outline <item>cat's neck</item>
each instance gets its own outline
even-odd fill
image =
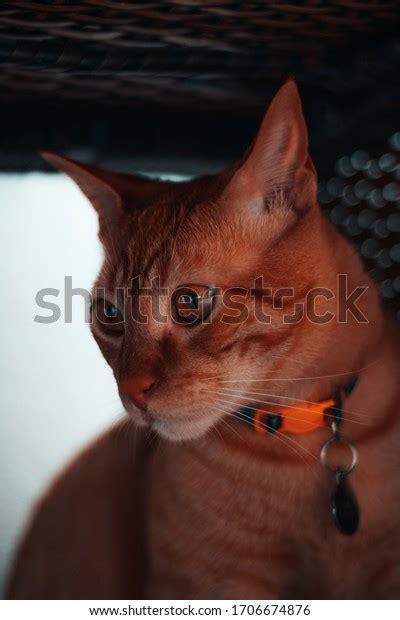
[[[362,339],[360,343],[361,353],[357,352],[349,366],[353,372],[334,378],[323,378],[324,373],[315,368],[315,375],[320,375],[322,379],[312,382],[306,380],[293,387],[290,384],[286,391],[286,396],[293,397],[297,394],[305,401],[317,402],[334,396],[336,388],[332,388],[332,382],[344,386],[352,375],[357,377],[356,387],[350,395],[345,398],[343,405],[343,416],[342,429],[347,438],[356,442],[370,441],[377,433],[381,433],[399,417],[400,383],[400,339],[396,322],[390,319],[385,320],[382,313],[382,322],[376,326],[377,331],[370,340]],[[346,353],[350,342],[337,340],[337,346],[347,363],[351,358],[351,353]],[[313,432],[309,435],[296,436],[295,440],[312,446],[314,442]],[[355,337],[351,347],[356,344]]]
[[[352,375],[358,376],[358,386],[354,396],[349,401],[362,394],[363,406],[365,413],[367,407],[376,408],[378,399],[382,404],[388,397],[390,401],[391,386],[396,386],[400,363],[399,348],[399,336],[396,322],[384,312],[377,287],[365,270],[359,256],[346,240],[327,223],[322,225],[321,242],[328,249],[323,258],[321,271],[327,284],[334,291],[335,299],[327,304],[327,310],[334,310],[335,316],[326,324],[317,325],[304,332],[303,342],[299,342],[300,354],[303,348],[307,352],[307,338],[311,340],[313,348],[305,374],[316,377],[315,381],[309,380],[296,384],[293,389],[288,383],[288,391],[297,391],[300,396],[306,400],[321,400],[330,396],[338,385],[344,385]],[[359,291],[360,295],[356,302],[355,315],[352,310],[344,312],[346,308],[346,297],[350,297],[353,291]],[[339,275],[346,279],[345,291],[340,290]],[[366,397],[367,391],[371,391],[370,397]]]
[[[335,274],[347,274],[349,291],[356,287],[365,287],[365,291],[361,296],[358,305],[367,322],[356,320],[351,316],[342,323],[336,316],[332,324],[332,339],[330,348],[325,349],[327,364],[332,370],[332,374],[347,373],[341,378],[332,378],[334,383],[343,385],[352,374],[358,378],[356,389],[347,398],[344,405],[346,410],[344,423],[347,436],[359,440],[368,439],[377,429],[385,426],[398,409],[400,365],[400,339],[397,322],[384,312],[377,287],[366,272],[358,255],[345,239],[334,230],[335,252],[330,258]],[[332,385],[329,380],[322,379],[308,394],[312,400],[332,395]],[[323,368],[314,374],[323,375]],[[332,360],[337,361],[332,366]]]
[[[400,374],[400,341],[396,323],[388,321],[385,325],[379,345],[367,351],[362,365],[357,372],[357,384],[351,395],[346,398],[343,405],[343,415],[341,429],[346,438],[358,447],[367,446],[380,436],[395,429],[400,433],[399,403],[400,397],[400,387],[398,378]],[[321,447],[330,436],[329,419],[323,427],[311,432],[299,435],[259,434],[249,424],[230,418],[218,426],[217,433],[211,430],[207,437],[200,441],[198,446],[202,450],[201,444],[205,441],[211,451],[221,449],[220,436],[224,449],[232,447],[232,456],[239,452],[247,455],[251,459],[258,454],[263,460],[282,461],[297,459],[300,453],[308,459],[311,454],[318,460]],[[326,391],[326,383],[322,379],[320,384],[316,383],[311,389],[307,385],[286,390],[291,397],[302,392],[304,400],[316,401],[315,394],[319,392],[324,399],[330,395]],[[296,401],[296,405],[302,405]]]
[[[380,433],[398,417],[400,392],[399,378],[400,374],[400,341],[398,331],[398,326],[391,319],[383,320],[378,340],[374,337],[366,348],[362,366],[358,373],[358,384],[356,388],[346,401],[345,408],[349,410],[348,416],[350,423],[346,425],[346,433],[353,437],[369,439],[378,432]],[[358,420],[364,424],[354,424]]]

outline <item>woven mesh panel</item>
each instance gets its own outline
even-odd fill
[[[109,0],[47,0],[2,2],[0,8],[0,33],[1,85],[7,87],[8,96],[19,96],[21,92],[40,97],[50,94],[54,97],[86,101],[104,98],[109,102],[148,100],[157,97],[172,101],[188,100],[199,105],[239,101],[243,105],[264,105],[267,85],[293,72],[301,80],[318,80],[326,83],[335,78],[334,68],[348,50],[372,38],[377,42],[395,32],[399,23],[398,2],[365,2],[345,0],[322,2],[315,0],[279,3],[188,0],[171,0],[159,2],[121,2]],[[315,70],[329,64],[331,72]]]

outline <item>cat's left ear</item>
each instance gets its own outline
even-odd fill
[[[77,162],[52,152],[43,151],[39,154],[52,165],[72,178],[90,201],[98,213],[101,233],[103,227],[108,226],[119,219],[123,211],[139,207],[153,196],[166,183],[147,179],[143,177],[120,174]]]
[[[280,89],[272,101],[264,118],[257,136],[247,155],[240,164],[227,187],[230,196],[243,203],[247,203],[253,212],[263,213],[280,201],[294,211],[300,214],[305,213],[316,201],[317,182],[316,173],[308,151],[308,135],[300,98],[296,84],[293,80],[289,80]]]

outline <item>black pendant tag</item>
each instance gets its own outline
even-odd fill
[[[349,487],[346,481],[346,478],[342,476],[337,481],[337,487],[335,492],[332,497],[332,515],[336,526],[341,533],[347,535],[353,535],[357,530],[359,525],[360,515],[357,499]]]

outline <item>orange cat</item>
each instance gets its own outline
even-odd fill
[[[8,597],[23,598],[398,598],[400,593],[400,454],[400,359],[397,327],[383,314],[376,291],[354,250],[322,216],[316,200],[316,174],[308,152],[307,133],[296,86],[291,80],[282,87],[270,105],[255,142],[237,165],[217,176],[177,185],[110,173],[48,153],[44,157],[73,178],[98,210],[105,260],[93,294],[93,334],[113,371],[129,418],[121,427],[111,429],[71,463],[41,500],[18,553],[9,584]],[[331,438],[330,420],[336,432],[341,417],[341,433],[358,451],[359,465],[344,484],[343,468],[334,477],[318,462],[322,445]],[[348,453],[330,453],[346,443],[335,440],[328,447],[330,467],[348,467]],[[310,422],[310,403],[330,400],[340,390],[345,400],[322,415],[318,404]],[[352,537],[335,527],[350,514]],[[350,395],[343,390],[353,374],[359,380]],[[331,497],[337,488],[343,493],[335,496],[336,524],[331,514]],[[340,274],[346,274],[346,295],[342,292]],[[348,298],[354,289],[357,303],[348,305]],[[357,530],[357,504],[361,519]],[[132,419],[136,430],[132,442]]]

